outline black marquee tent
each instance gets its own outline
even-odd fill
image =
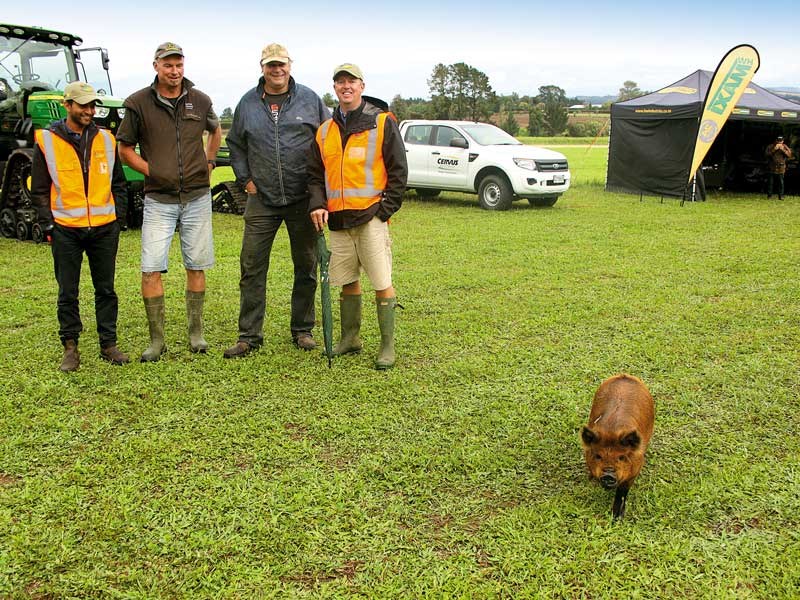
[[[684,198],[691,198],[693,186],[687,186],[700,115],[713,72],[698,70],[679,81],[656,92],[630,100],[614,103],[611,108],[611,128],[606,189],[611,191]],[[787,194],[800,191],[800,175],[796,158],[800,150],[800,105],[782,98],[751,82],[705,158],[698,181],[707,187],[743,191],[760,191],[764,189],[766,163],[764,153],[766,146],[782,134],[795,152],[795,160],[790,162],[786,177]]]

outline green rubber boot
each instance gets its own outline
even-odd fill
[[[143,298],[144,302],[149,326],[150,345],[141,355],[141,362],[151,362],[158,361],[162,354],[166,352],[166,347],[164,339],[165,311],[164,295],[151,298]]]
[[[198,292],[186,290],[186,304],[190,347],[190,351],[194,353],[207,353],[208,345],[203,336],[203,312],[205,291]]]
[[[347,295],[341,294],[340,302],[341,339],[336,345],[333,350],[334,357],[350,353],[357,353],[361,351],[362,347],[362,342],[360,338],[360,330],[362,315],[362,295]]]
[[[376,370],[384,370],[392,368],[395,363],[394,332],[395,326],[395,313],[397,305],[397,298],[379,298],[376,300],[377,306],[378,321],[381,335],[381,341],[379,351],[375,363]]]

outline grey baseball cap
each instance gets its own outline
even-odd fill
[[[182,57],[184,56],[182,48],[178,45],[172,42],[164,42],[158,46],[155,52],[154,59],[155,60],[161,59],[173,55],[178,55]]]

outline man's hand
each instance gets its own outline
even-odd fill
[[[252,180],[249,180],[245,186],[244,187],[245,192],[249,195],[253,195],[257,194],[257,189],[255,185]]]
[[[310,217],[314,225],[317,232],[322,231],[324,227],[328,222],[328,211],[322,208],[314,210],[310,213]]]

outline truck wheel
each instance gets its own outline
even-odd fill
[[[530,205],[536,207],[552,207],[556,202],[559,196],[542,196],[544,197],[529,198],[528,200]]]
[[[16,218],[14,210],[8,208],[0,210],[0,233],[2,233],[3,237],[10,238],[16,237]]]
[[[127,187],[127,197],[128,199],[126,221],[129,229],[137,229],[141,228],[143,220],[144,200],[143,186],[138,182],[128,182]]]
[[[415,188],[418,197],[422,199],[428,199],[437,197],[440,193],[442,191],[437,189],[419,188]]]
[[[482,179],[478,193],[480,206],[485,209],[490,210],[508,210],[513,200],[513,193],[509,182],[503,175],[488,175]]]

